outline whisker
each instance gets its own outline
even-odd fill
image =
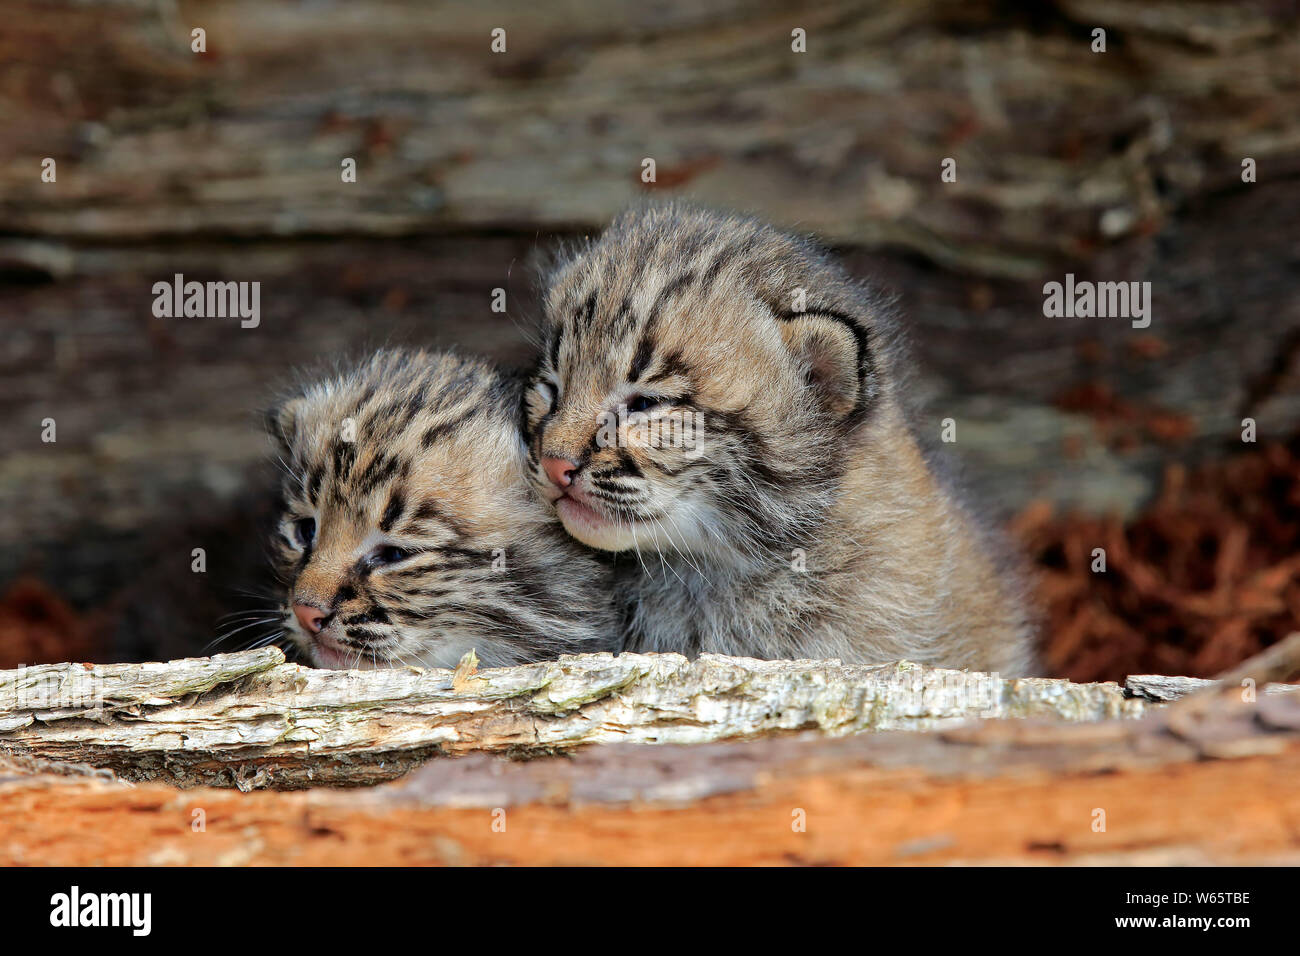
[[[246,623],[227,632],[219,635],[207,644],[202,650],[206,651],[229,640],[235,635],[250,628],[275,622],[283,621],[283,617],[267,617],[256,620]]]

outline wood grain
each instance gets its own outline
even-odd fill
[[[689,744],[809,731],[828,736],[894,729],[926,730],[977,718],[1046,717],[1076,722],[1139,716],[1150,706],[1112,684],[1072,684],[1064,680],[1018,679],[913,665],[846,666],[834,661],[766,661],[705,655],[694,662],[675,654],[578,655],[540,664],[484,670],[467,679],[450,670],[327,671],[286,664],[277,648],[145,665],[47,665],[0,672],[0,746],[28,756],[110,769],[130,779],[257,788],[368,784],[402,775],[429,757],[473,753],[545,755],[601,743]]]
[[[1205,714],[1192,738],[1169,732],[1162,710],[1137,720],[1083,724],[1000,721],[930,733],[890,732],[829,739],[796,738],[687,746],[598,745],[565,760],[514,762],[486,755],[432,763],[403,781],[365,791],[286,793],[199,789],[182,792],[152,782],[132,786],[73,768],[29,760],[0,763],[0,863],[84,865],[396,865],[451,864],[777,865],[1010,863],[1015,864],[1292,864],[1300,862],[1300,841],[1292,824],[1300,810],[1300,697],[1287,693],[1250,705],[1218,706]]]

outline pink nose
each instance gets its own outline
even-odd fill
[[[550,457],[542,457],[542,465],[551,482],[557,487],[561,489],[567,488],[571,483],[576,469],[576,464],[570,460]]]
[[[322,628],[326,615],[320,609],[304,603],[295,603],[293,607],[294,613],[303,628],[310,634],[317,634]]]

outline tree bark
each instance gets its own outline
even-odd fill
[[[95,666],[53,664],[0,673],[0,742],[36,757],[110,768],[132,779],[161,779],[187,787],[200,783],[283,788],[323,783],[364,784],[400,775],[430,756],[482,752],[540,755],[607,742],[696,743],[811,730],[833,736],[870,730],[935,728],[977,717],[1049,716],[1073,721],[1138,716],[1149,706],[1112,684],[1074,685],[1062,680],[1011,680],[905,664],[857,668],[833,662],[761,661],[706,655],[692,662],[678,655],[585,655],[474,674],[441,670],[391,669],[362,672],[326,671],[285,664],[278,648],[159,664]]]
[[[467,662],[458,670],[390,669],[352,672],[320,670],[285,663],[276,647],[236,654],[144,665],[47,665],[0,673],[0,745],[36,758],[106,768],[134,780],[163,780],[180,786],[233,785],[242,789],[368,784],[402,775],[430,757],[485,752],[537,757],[602,743],[695,744],[811,731],[830,737],[885,730],[932,730],[975,719],[1042,718],[1084,722],[1141,716],[1175,691],[1131,693],[1112,683],[1079,684],[1049,679],[1006,680],[994,675],[935,669],[907,663],[867,667],[820,661],[763,661],[707,655],[691,662],[675,654],[580,655],[544,663],[474,672]]]
[[[1300,812],[1300,695],[1286,692],[1243,703],[1237,695],[1215,698],[1191,726],[1170,720],[1176,705],[1151,709],[1141,719],[1082,723],[996,720],[920,733],[889,731],[828,738],[817,734],[689,746],[597,745],[562,760],[510,761],[488,754],[430,763],[401,781],[365,791],[243,794],[200,787],[182,794],[158,783],[126,784],[103,772],[23,758],[0,759],[0,863],[73,865],[388,864],[654,865],[1043,863],[1167,865],[1300,864],[1300,839],[1291,823]],[[68,826],[92,813],[95,827]]]

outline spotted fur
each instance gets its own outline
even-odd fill
[[[483,362],[451,355],[409,351],[380,351],[358,368],[320,380],[267,416],[287,471],[284,514],[273,537],[274,556],[286,587],[283,610],[287,636],[318,666],[370,668],[403,664],[450,667],[472,648],[484,665],[499,666],[554,657],[562,653],[616,649],[608,569],[570,539],[531,492],[523,473],[525,450],[519,430],[520,382]],[[314,638],[291,613],[295,601],[320,609],[326,616],[324,628]]]
[[[900,381],[903,362],[892,317],[879,297],[853,281],[817,247],[752,220],[675,204],[630,212],[558,266],[546,285],[546,346],[525,398],[530,476],[574,537],[595,548],[619,553],[619,586],[629,650],[733,653],[764,658],[832,658],[869,664],[900,659],[1019,675],[1032,667],[1031,619],[1017,565],[929,466],[907,422]],[[654,425],[674,415],[701,423],[690,445],[646,441]],[[544,459],[569,463],[572,484],[563,488],[546,475]],[[602,435],[600,418],[622,405],[632,410]]]

